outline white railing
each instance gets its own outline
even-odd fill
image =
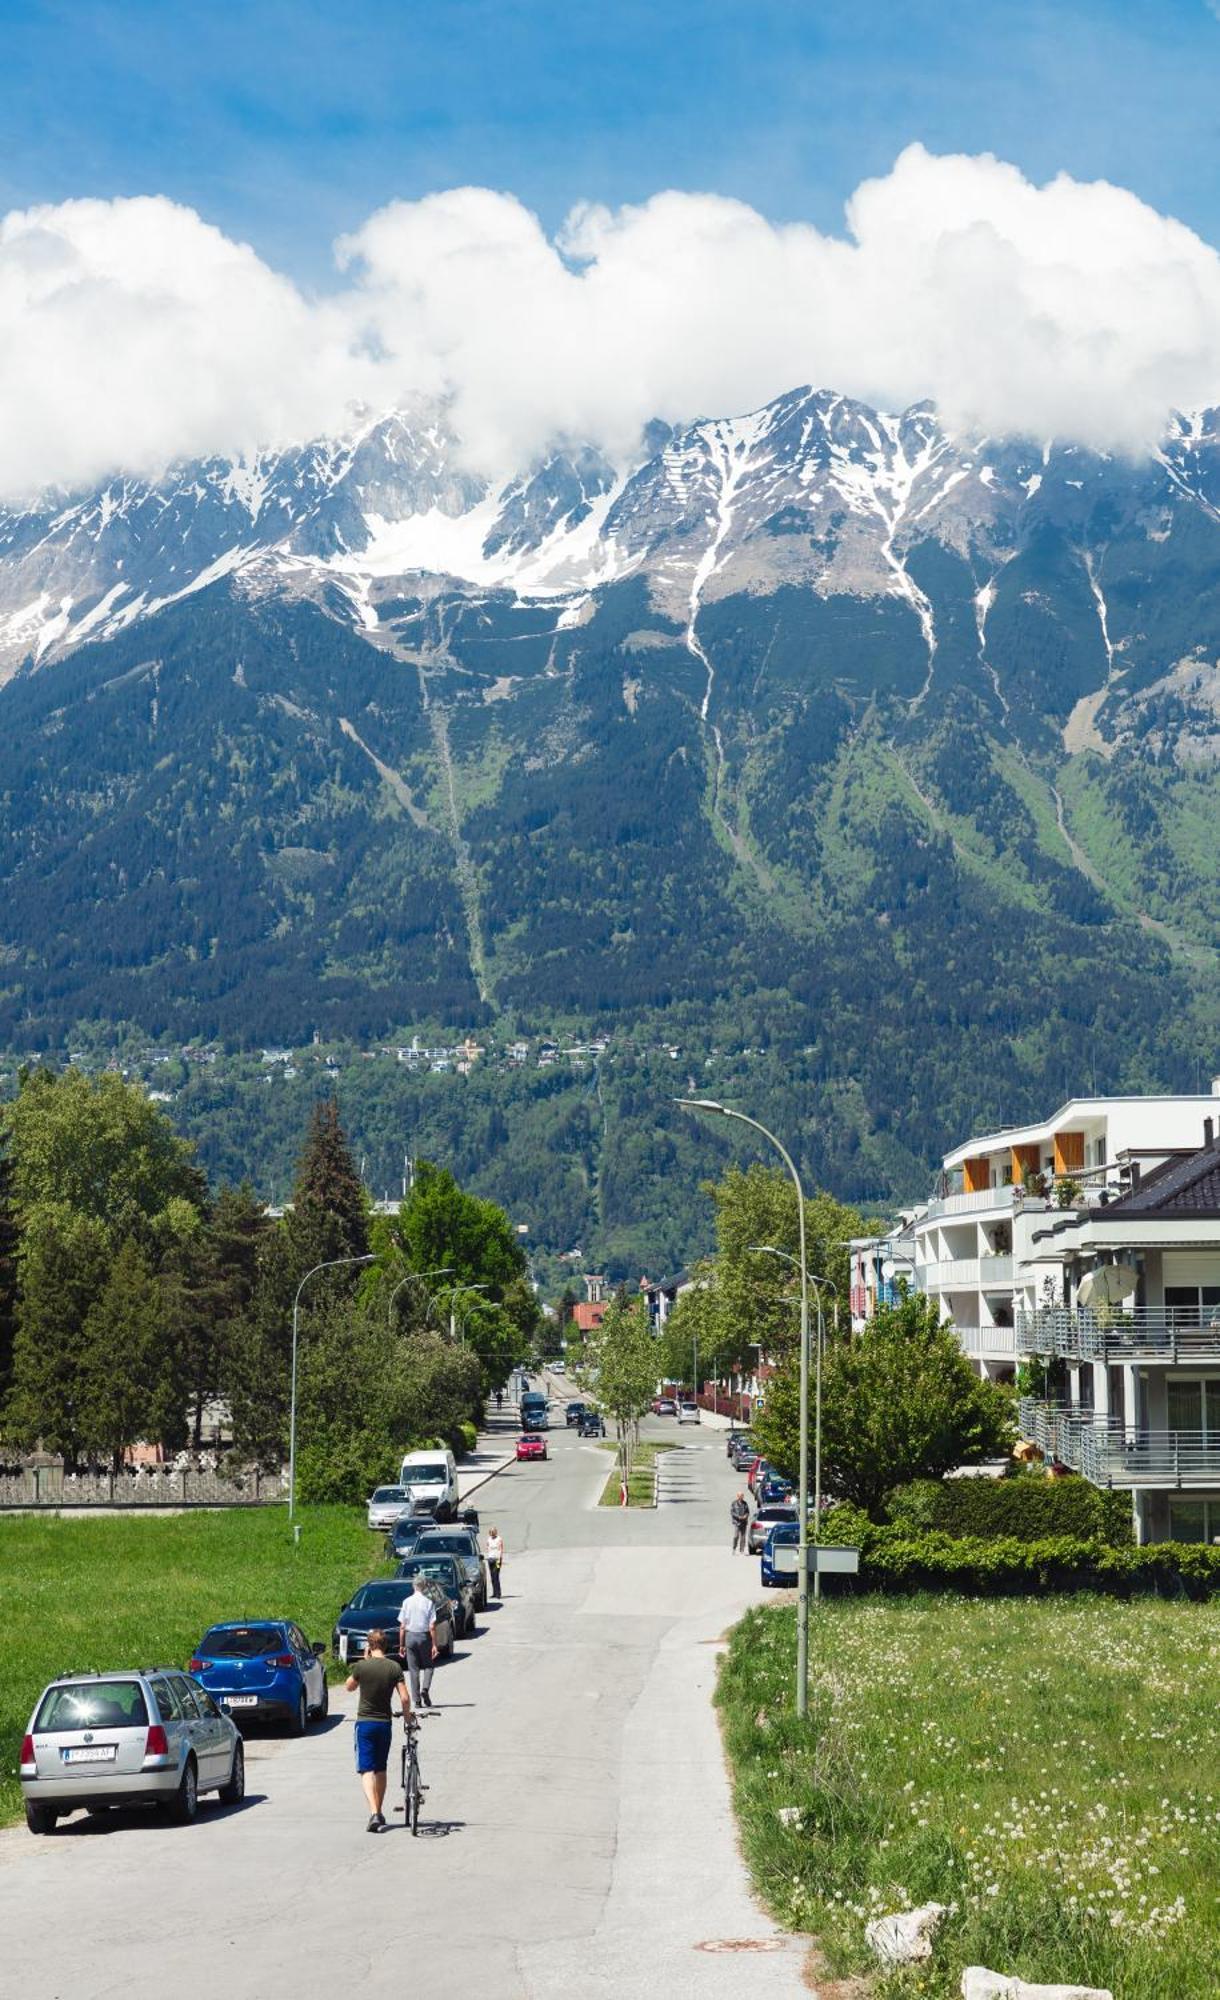
[[[1011,1210],[1014,1204],[1014,1187],[1009,1184],[980,1190],[933,1197],[928,1203],[926,1213],[928,1219],[981,1212]]]
[[[965,1352],[973,1357],[1014,1359],[1024,1350],[1018,1346],[1014,1327],[994,1326],[965,1326],[957,1325],[955,1329]]]
[[[1013,1260],[1011,1256],[986,1256],[973,1258],[943,1260],[915,1266],[915,1279],[918,1290],[976,1289],[995,1285],[1007,1285],[1013,1283]]]

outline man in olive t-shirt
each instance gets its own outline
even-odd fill
[[[387,1824],[382,1811],[387,1783],[387,1764],[392,1741],[393,1698],[396,1689],[404,1718],[411,1716],[410,1697],[401,1664],[387,1657],[385,1634],[377,1629],[368,1634],[366,1657],[354,1663],[345,1684],[349,1692],[360,1690],[355,1725],[356,1766],[371,1811],[367,1831],[377,1833]]]

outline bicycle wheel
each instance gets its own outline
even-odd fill
[[[412,1750],[409,1760],[405,1790],[406,1794],[405,1807],[406,1818],[413,1836],[417,1835],[421,1797],[421,1784],[417,1755]]]

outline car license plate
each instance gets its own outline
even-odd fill
[[[223,1704],[226,1708],[243,1707],[241,1708],[257,1706],[257,1695],[227,1695],[222,1697]]]
[[[75,1747],[66,1749],[62,1752],[65,1763],[100,1763],[114,1760],[116,1756],[117,1746],[113,1744]]]

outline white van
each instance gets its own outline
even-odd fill
[[[406,1491],[408,1509],[422,1503],[428,1505],[430,1511],[445,1503],[456,1511],[459,1496],[456,1466],[452,1452],[443,1448],[430,1448],[408,1453],[403,1457],[398,1482]]]

